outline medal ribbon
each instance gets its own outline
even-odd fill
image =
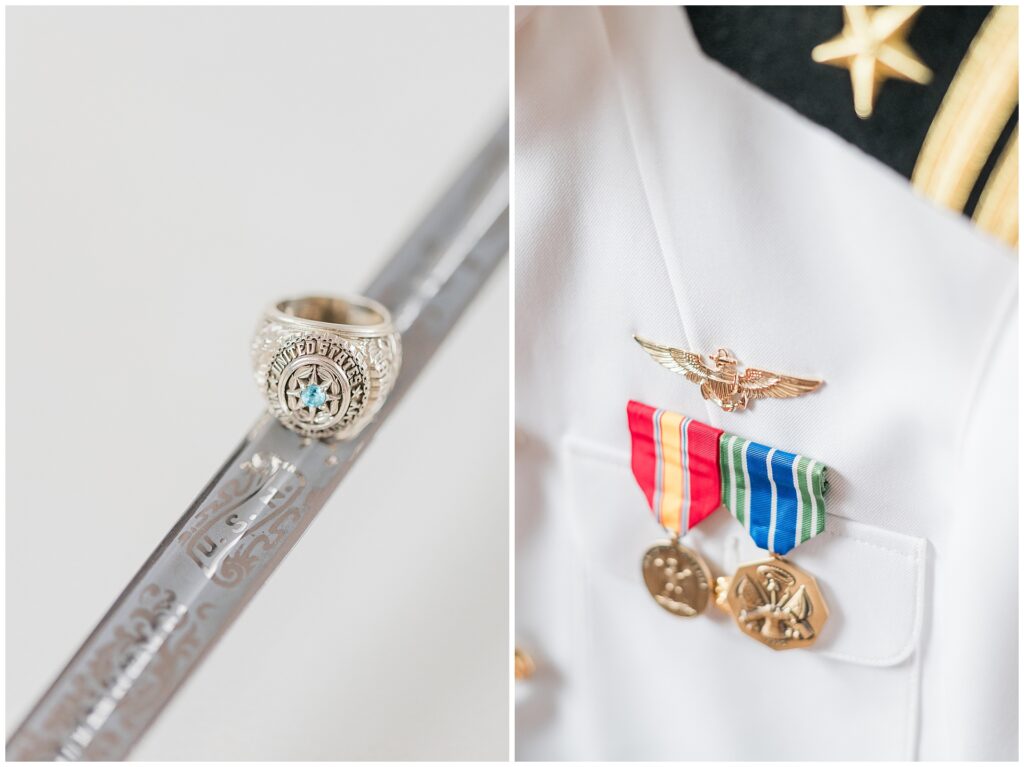
[[[626,407],[632,442],[632,470],[656,519],[667,530],[683,535],[698,524],[720,506],[722,485],[719,468],[719,439],[722,431],[679,414],[630,401]]]
[[[633,473],[660,525],[683,536],[724,503],[760,548],[782,555],[825,530],[825,497],[828,487],[826,466],[816,460],[780,450],[727,433],[676,413],[631,401],[626,406],[631,437]]]
[[[818,461],[747,440],[734,435],[723,434],[720,443],[720,459],[722,483],[721,496],[725,504],[759,547],[781,555],[824,531],[826,518],[824,497],[828,490],[827,467]]]

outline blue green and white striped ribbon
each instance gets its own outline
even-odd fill
[[[719,442],[723,502],[760,548],[782,555],[798,545],[823,532],[825,528],[825,497],[828,487],[826,466],[818,461],[747,440],[724,432]]]

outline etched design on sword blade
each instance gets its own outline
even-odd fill
[[[298,503],[306,485],[306,478],[295,466],[273,454],[257,453],[241,464],[236,475],[226,481],[215,499],[199,512],[178,538],[191,560],[197,564],[211,581],[227,588],[239,585],[268,554],[281,545],[295,527],[305,508]]]
[[[62,695],[40,720],[18,736],[19,749],[7,754],[7,759],[31,761],[77,760],[109,760],[121,758],[134,738],[124,739],[123,735],[141,732],[185,673],[201,646],[199,625],[214,607],[205,602],[190,612],[173,591],[151,583],[139,595],[136,605],[84,663],[84,669],[67,681]]]

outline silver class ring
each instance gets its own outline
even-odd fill
[[[401,362],[400,338],[385,307],[373,300],[358,296],[309,296],[279,301],[266,310],[254,337],[252,351],[255,378],[271,412],[285,427],[306,437],[325,439],[347,439],[361,431],[376,415],[393,387]]]

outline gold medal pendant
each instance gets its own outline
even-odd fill
[[[819,589],[815,578],[780,556],[773,557],[741,565],[731,578],[719,578],[716,585],[716,604],[731,613],[740,629],[746,634],[775,650],[781,650],[808,647],[816,641],[829,615],[827,605]]]
[[[711,593],[712,576],[707,564],[697,552],[680,544],[677,536],[673,536],[673,540],[658,542],[648,550],[641,561],[644,581],[651,595],[660,606],[672,614],[683,617],[694,617],[705,610]]]

